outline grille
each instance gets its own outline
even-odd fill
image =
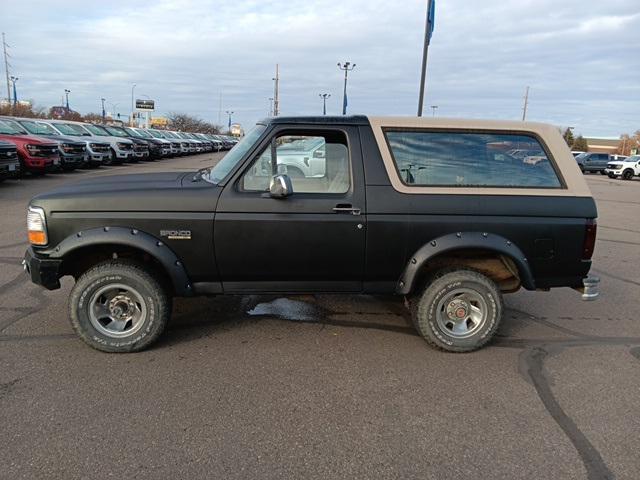
[[[9,149],[1,149],[0,152],[0,159],[13,159],[17,158],[17,153],[16,149],[12,149],[8,148]]]
[[[53,156],[57,156],[58,152],[58,145],[36,145],[35,149],[32,153],[32,155],[37,156],[44,157]]]
[[[134,144],[133,146],[133,150],[137,152],[143,152],[148,150],[148,149],[147,145],[139,144]]]
[[[91,143],[90,146],[93,151],[97,153],[104,153],[109,152],[110,148],[111,147],[107,144],[95,144]]]
[[[62,144],[62,150],[67,154],[80,154],[84,153],[85,147],[81,144]]]

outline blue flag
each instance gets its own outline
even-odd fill
[[[14,105],[17,105],[18,100],[17,99],[16,85],[14,81],[13,83],[13,89]]]
[[[428,39],[430,42],[435,26],[435,0],[430,0],[430,6],[428,16]]]

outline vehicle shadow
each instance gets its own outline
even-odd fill
[[[411,323],[410,315],[401,298],[389,296],[383,297],[364,295],[243,295],[184,299],[180,298],[175,300],[172,317],[166,333],[154,348],[161,348],[165,346],[209,337],[218,333],[265,320],[276,320],[297,323],[305,323],[353,328],[382,330],[411,335],[418,335]]]

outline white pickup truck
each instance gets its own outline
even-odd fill
[[[616,178],[621,177],[626,180],[630,180],[635,176],[640,176],[640,155],[634,155],[622,160],[612,161],[608,163],[605,172],[610,178]]]

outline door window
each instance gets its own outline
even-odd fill
[[[279,134],[258,156],[240,180],[240,190],[245,191],[268,191],[272,176],[278,174],[285,174],[290,177],[294,193],[319,193],[342,194],[349,192],[351,178],[347,144],[345,135],[341,132],[329,132],[325,133],[313,131],[308,134],[301,132]],[[276,159],[275,165],[273,161],[274,155]]]

